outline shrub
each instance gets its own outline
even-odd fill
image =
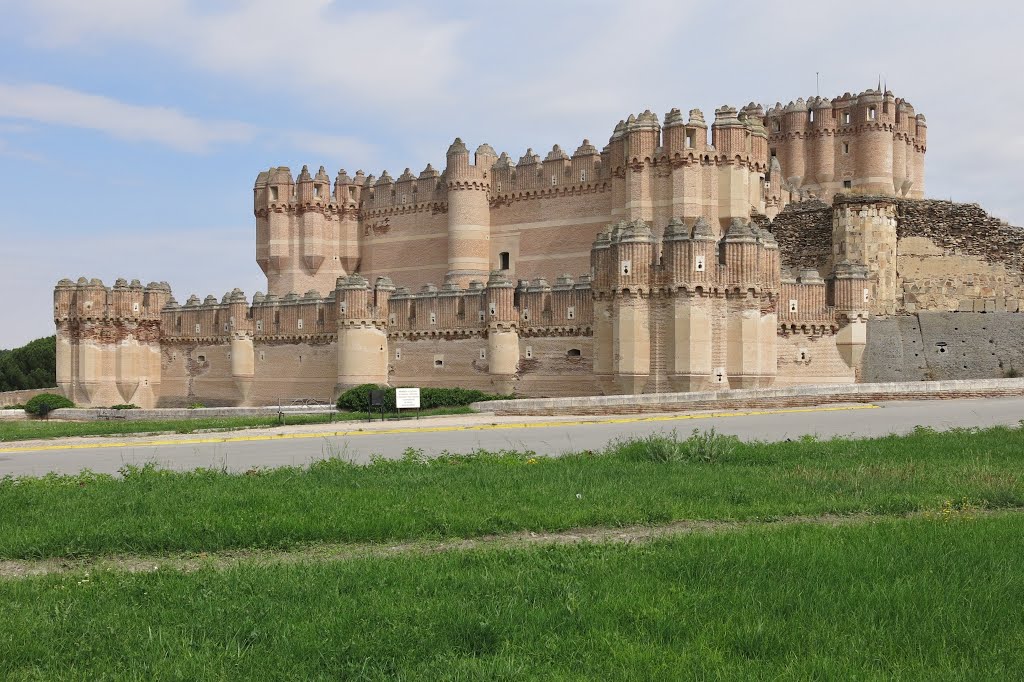
[[[513,396],[507,396],[490,394],[474,389],[452,388],[422,388],[420,396],[421,409],[428,409],[465,406],[475,402],[508,399]],[[384,411],[395,411],[395,389],[373,384],[364,384],[350,389],[340,395],[337,402],[338,409],[353,411],[365,411],[368,407],[370,392],[374,390],[384,390]]]
[[[138,405],[132,404],[117,404],[119,405],[114,405],[109,408],[115,410],[127,410],[142,409]]]
[[[1005,378],[1021,378],[1021,372],[1017,369],[1012,366],[1004,373]]]
[[[25,411],[31,414],[41,416],[45,416],[54,410],[64,408],[72,408],[75,406],[73,402],[61,395],[49,393],[44,393],[31,398],[25,405]]]
[[[206,406],[201,402],[193,402],[186,407],[189,409],[196,409],[205,408]]]
[[[25,404],[18,404],[4,406],[0,409],[9,410],[25,410]]]
[[[675,430],[668,434],[653,434],[647,437],[620,442],[614,445],[613,449],[629,459],[659,463],[692,462],[709,463],[722,461],[731,455],[738,441],[736,437],[719,434],[713,428],[703,432],[694,429],[690,436],[684,440],[680,440]]]

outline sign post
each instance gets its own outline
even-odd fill
[[[420,399],[420,388],[396,388],[396,407],[400,414],[402,409],[417,409],[417,420],[419,417],[419,412],[421,404]]]
[[[385,393],[381,390],[371,390],[368,397],[368,417],[372,420],[371,412],[373,408],[378,407],[380,408],[381,416],[381,421],[384,421],[384,399]]]

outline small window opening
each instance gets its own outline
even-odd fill
[[[401,350],[400,348],[396,348],[395,355],[395,359],[400,361],[401,357]]]
[[[845,112],[843,116],[843,122],[848,125],[851,121],[851,115],[849,112]]]
[[[479,352],[479,359],[481,360],[485,360],[486,358],[486,351],[482,348]]]
[[[259,359],[260,361],[264,361],[265,359],[265,353],[264,351],[260,351],[259,355]]]
[[[352,186],[348,188],[349,194],[349,199],[354,200],[356,196],[356,187]]]
[[[201,354],[197,356],[197,358],[198,362],[203,363],[207,362],[206,361],[206,356]]]
[[[843,152],[844,154],[848,155],[850,152],[850,145],[848,142],[844,142],[842,146]]]
[[[568,358],[577,358],[581,357],[581,351],[578,349],[569,349],[566,354]]]
[[[705,271],[705,258],[702,254],[696,257],[695,264],[695,271],[700,272]]]
[[[571,320],[574,319],[575,315],[575,310],[574,306],[570,306],[567,310],[567,319]]]
[[[814,110],[809,110],[808,114],[808,118],[809,122],[814,122],[815,118],[815,114]]]
[[[499,255],[500,268],[498,269],[505,270],[510,269],[510,252],[501,252]]]
[[[279,194],[278,193],[278,188],[276,187],[272,187],[271,186],[270,191],[271,200],[276,202],[278,199]]]
[[[496,304],[494,303],[490,303],[489,306],[489,313],[492,317],[496,315]]]
[[[852,187],[852,181],[850,180],[844,180],[843,185],[844,189],[851,189]]]
[[[770,151],[770,156],[773,158],[777,157],[777,149],[775,148],[771,148]]]
[[[798,312],[798,301],[795,299],[789,299],[789,312],[794,313]]]
[[[695,145],[694,143],[695,135],[693,131],[687,131],[685,139],[685,148],[689,149],[693,149]]]
[[[586,170],[581,170],[580,175],[580,182],[586,182],[587,177]]]
[[[530,359],[533,357],[533,353],[532,348],[531,346],[526,346],[525,351],[526,358]]]
[[[257,320],[256,323],[256,331],[260,333],[263,329],[263,325],[262,320]]]
[[[875,107],[871,107],[868,111],[868,120],[876,120],[877,116],[877,110]]]
[[[195,334],[200,334],[200,330],[201,328],[200,324],[196,324],[195,327]]]
[[[502,184],[499,180],[496,184],[496,191],[500,193],[502,190]]]
[[[316,198],[320,198],[322,193],[320,185],[314,185],[313,192],[313,196]]]
[[[631,270],[631,260],[623,260],[621,263],[621,275],[629,275]]]
[[[297,322],[297,328],[298,330],[302,330],[303,328],[303,319],[298,319]]]
[[[436,358],[434,361],[434,367],[436,368],[440,368],[444,366],[444,362],[443,358]]]
[[[555,186],[557,183],[557,179],[555,175],[552,175],[551,178],[551,186]]]
[[[482,322],[485,320],[485,314],[483,310],[482,309],[479,313],[478,318],[479,316],[479,321]]]
[[[436,324],[437,319],[436,317],[436,313],[432,312],[430,314],[430,324],[432,325]]]
[[[780,123],[777,119],[772,121],[772,128],[773,132],[779,132],[781,128]]]

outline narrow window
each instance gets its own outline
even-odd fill
[[[510,269],[510,252],[501,252],[499,255],[500,268],[498,269],[505,270]]]
[[[444,361],[443,357],[437,356],[435,356],[434,363],[434,367],[437,368],[442,368],[444,365]]]
[[[529,310],[528,308],[524,308],[522,318],[525,321],[529,320]]]
[[[846,189],[852,189],[852,181],[850,180],[845,180],[843,183],[843,187]]]
[[[430,314],[430,324],[432,325],[436,324],[436,313],[432,312]]]
[[[850,151],[850,146],[848,142],[844,142],[842,147],[843,149],[843,154],[848,155]]]
[[[695,271],[700,272],[705,271],[705,256],[701,255],[697,255],[695,263]]]
[[[356,194],[356,187],[352,186],[348,188],[349,192],[349,198],[354,201]]]
[[[136,313],[140,311],[140,305],[138,302],[134,302],[136,303],[133,303],[133,312],[137,312]]]
[[[843,122],[848,125],[851,121],[851,115],[849,112],[845,112],[843,116]]]
[[[575,315],[575,310],[574,306],[570,306],[567,310],[567,319],[571,320],[574,319]]]
[[[525,352],[526,358],[531,359],[533,355],[532,348],[530,345],[525,348]]]
[[[499,180],[496,184],[496,191],[500,193],[502,190],[502,184]]]
[[[868,111],[868,120],[876,120],[877,114],[877,110],[875,107],[871,107]]]
[[[809,114],[808,118],[809,122],[814,122],[815,118],[815,114],[814,110],[809,110],[808,114]]]
[[[316,199],[321,197],[321,186],[319,185],[314,185],[313,195]]]
[[[621,275],[629,275],[631,270],[631,260],[623,260],[621,263]]]
[[[772,121],[772,128],[773,132],[779,132],[781,127],[780,123],[777,119]]]
[[[226,321],[223,326],[223,330],[224,332],[228,332],[228,324]]]
[[[342,315],[346,314],[347,310],[347,302],[344,301],[339,303],[339,311]]]
[[[580,175],[580,182],[586,182],[586,170],[581,170]]]
[[[265,359],[265,355],[264,351],[260,351],[259,355],[259,359],[260,361],[264,361]]]
[[[196,324],[195,327],[195,334],[200,334],[200,324]]]
[[[263,328],[263,324],[262,320],[257,320],[256,323],[256,331],[258,332],[262,332]]]
[[[401,350],[400,348],[396,348],[395,355],[395,359],[400,361],[401,357]]]
[[[581,357],[581,351],[578,349],[569,349],[567,352],[567,358],[577,358]]]
[[[798,309],[798,301],[795,299],[789,299],[789,312],[796,313]]]
[[[298,330],[302,330],[303,328],[303,319],[298,319],[297,322],[297,328]]]
[[[687,130],[685,138],[685,148],[690,149],[694,149],[695,132],[691,130]]]
[[[485,360],[486,358],[486,351],[482,348],[479,352],[479,359],[481,360]]]
[[[490,303],[489,306],[489,313],[492,317],[496,315],[496,303]]]
[[[775,148],[771,148],[770,151],[770,156],[773,158],[777,157],[777,149]]]
[[[479,312],[479,321],[481,322],[485,321],[485,314],[483,310],[482,310],[480,311]]]
[[[864,288],[863,291],[863,299],[865,303],[869,302],[870,298],[870,291],[868,288]]]
[[[270,192],[271,200],[277,202],[278,200],[278,188],[276,187],[272,187],[270,188]]]

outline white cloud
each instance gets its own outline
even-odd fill
[[[370,12],[323,0],[257,0],[219,5],[178,0],[34,0],[23,11],[35,18],[32,39],[35,44],[91,50],[117,42],[154,48],[186,62],[199,71],[239,79],[266,91],[296,93],[328,105],[358,101],[358,106],[382,107],[413,101],[443,99],[442,85],[457,71],[456,42],[464,26],[458,20],[436,20],[435,14],[415,4]]]
[[[253,126],[238,122],[201,120],[173,108],[130,104],[107,97],[52,85],[37,84],[0,84],[0,117],[12,118],[100,131],[117,138],[132,141],[155,142],[180,151],[193,152],[205,152],[217,143],[235,143],[249,141],[256,132]]]

